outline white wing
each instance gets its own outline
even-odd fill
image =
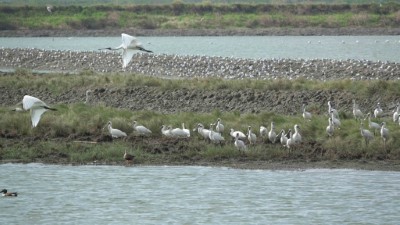
[[[124,68],[126,68],[127,64],[128,65],[132,58],[134,54],[134,51],[133,50],[125,49],[124,50],[122,55],[123,67]]]
[[[122,38],[122,45],[124,48],[125,49],[129,47],[129,46],[134,47],[138,44],[137,39],[134,37],[124,33],[121,34]]]
[[[32,127],[36,127],[40,120],[42,114],[48,110],[44,108],[38,108],[36,109],[31,109],[30,113],[31,115]]]
[[[22,102],[23,102],[23,107],[25,110],[29,110],[30,109],[34,106],[46,106],[46,104],[44,102],[37,98],[27,95],[25,95]]]

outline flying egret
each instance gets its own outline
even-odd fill
[[[312,115],[310,112],[306,111],[306,106],[307,105],[303,104],[302,109],[302,115],[305,120],[311,121]]]
[[[134,130],[141,136],[145,136],[150,135],[152,134],[151,130],[150,130],[144,126],[142,125],[138,125],[137,121],[133,121],[132,125]]]
[[[240,151],[245,151],[247,148],[245,144],[241,139],[240,141],[240,134],[241,133],[237,132],[235,138],[235,140],[234,144],[236,148]]]
[[[222,134],[224,130],[224,125],[223,125],[221,120],[219,117],[217,120],[216,128],[215,128],[217,132],[221,133]]]
[[[123,60],[122,66],[124,69],[128,65],[132,58],[135,50],[138,50],[147,52],[152,53],[152,51],[144,49],[139,41],[134,37],[124,33],[121,34],[122,40],[122,44],[119,46],[115,48],[108,47],[103,49],[114,50],[118,50],[121,49],[123,50],[122,57],[122,62]],[[98,49],[101,50],[103,50],[102,49]]]
[[[237,134],[239,134],[239,139],[244,140],[246,139],[246,135],[242,132],[240,131],[236,131],[233,129],[230,130],[230,135],[234,138],[236,138]]]
[[[110,120],[103,129],[106,127],[107,127],[109,132],[113,139],[114,138],[126,137],[127,135],[126,133],[118,129],[116,129],[112,128],[112,123]]]
[[[271,143],[275,143],[276,139],[276,135],[277,137],[275,130],[275,126],[274,122],[271,122],[271,127],[269,132],[268,133],[268,137]]]
[[[360,119],[364,117],[364,115],[360,109],[359,108],[354,99],[353,100],[353,115],[356,120],[362,120]]]
[[[251,130],[251,126],[248,126],[248,133],[247,137],[249,141],[249,142],[251,145],[255,144],[257,139],[256,134],[254,134]]]
[[[22,103],[24,111],[25,110],[30,110],[31,119],[32,125],[32,127],[36,127],[38,124],[40,120],[42,114],[48,110],[51,110],[56,111],[57,109],[49,107],[48,105],[39,99],[38,98],[27,95],[26,94],[23,98]]]
[[[399,119],[400,113],[400,103],[397,103],[396,109],[393,114],[393,122],[395,122]]]
[[[384,148],[386,151],[386,142],[389,137],[389,130],[390,129],[386,128],[386,123],[384,122],[381,123],[381,128],[380,133],[383,140]]]
[[[365,140],[366,145],[368,145],[370,140],[372,140],[374,136],[372,134],[369,130],[363,128],[363,123],[361,123],[360,127],[360,131],[361,135]]]
[[[378,101],[377,106],[374,110],[374,117],[376,118],[380,117],[383,112],[383,111],[380,105],[380,101],[379,103]]]
[[[370,129],[373,129],[374,133],[375,136],[377,130],[380,130],[381,126],[378,123],[371,121],[371,114],[369,113],[367,113],[367,118],[364,119],[364,120],[368,118],[368,124]]]

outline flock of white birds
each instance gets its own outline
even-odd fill
[[[282,129],[279,133],[276,132],[275,123],[271,121],[270,129],[264,126],[260,126],[258,135],[262,138],[268,138],[269,142],[274,143],[280,142],[284,146],[290,149],[302,142],[302,136],[300,132],[300,126],[297,124],[286,132]],[[386,149],[386,144],[389,137],[389,130],[386,126],[386,122],[378,123],[371,121],[371,113],[364,114],[353,99],[353,114],[355,119],[360,121],[368,119],[368,125],[369,129],[365,129],[362,121],[360,124],[360,133],[365,142],[367,146],[372,139],[378,131],[383,141],[384,149]],[[25,94],[22,101],[23,108],[16,108],[15,111],[30,111],[32,127],[37,126],[43,113],[49,110],[55,110],[39,99]],[[202,123],[198,123],[193,131],[197,131],[201,137],[215,144],[225,144],[224,134],[225,128],[220,118],[218,118],[215,123],[210,124],[208,130]],[[234,141],[234,145],[238,150],[243,151],[247,150],[247,144],[252,145],[256,144],[257,139],[257,135],[252,131],[252,127],[248,125],[248,129],[246,133],[231,128],[229,134]],[[186,128],[184,122],[181,127],[174,128],[170,126],[162,125],[161,130],[162,135],[169,138],[191,138],[190,130]],[[335,130],[340,128],[341,124],[338,112],[332,105],[328,100],[328,111],[330,115],[328,119],[328,125],[326,129],[327,136],[333,136]],[[152,131],[139,123],[133,120],[132,127],[138,136],[148,136],[152,135]],[[103,129],[107,128],[112,138],[123,138],[127,136],[125,132],[112,127],[112,123],[110,120]],[[400,124],[400,104],[398,103],[396,108],[393,112],[393,122]],[[373,113],[374,118],[378,118],[382,116],[383,112],[379,101]],[[305,120],[312,121],[312,114],[306,111],[306,105],[302,106],[302,115]],[[87,97],[85,102],[89,101],[88,97],[90,90],[86,92]]]

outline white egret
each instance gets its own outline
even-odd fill
[[[230,130],[230,134],[233,138],[237,138],[236,137],[238,133],[239,137],[238,135],[239,139],[244,140],[246,139],[246,135],[242,132],[240,131],[236,131],[233,129]]]
[[[240,141],[240,133],[236,133],[235,140],[234,144],[236,148],[240,151],[245,151],[247,148],[245,144],[241,139]]]
[[[213,131],[213,126],[216,124],[210,124],[209,134],[209,138],[212,142],[216,144],[220,144],[224,142],[225,140],[223,136],[218,132]]]
[[[280,143],[284,146],[286,146],[288,138],[287,137],[284,129],[282,129],[280,133]],[[290,132],[292,131],[290,130],[289,130]]]
[[[172,136],[172,137],[181,138],[187,138],[188,136],[187,134],[183,129],[179,128],[173,128],[172,130],[172,127],[169,127],[169,131]]]
[[[249,141],[249,142],[251,145],[256,144],[256,140],[257,140],[256,134],[251,131],[251,126],[248,126],[248,132],[247,137]]]
[[[222,122],[220,118],[217,119],[216,128],[215,127],[216,131],[222,134],[224,131],[224,124],[223,126]]]
[[[360,119],[364,117],[364,115],[360,109],[359,108],[354,99],[353,100],[353,115],[356,120],[362,120]]]
[[[336,118],[340,118],[339,117],[338,111],[334,108],[332,107],[331,102],[332,101],[328,101],[328,111],[329,115],[331,113],[333,113]]]
[[[286,142],[286,146],[289,150],[289,154],[290,152],[290,148],[292,148],[296,143],[296,142],[293,137],[293,133],[291,129],[288,130],[289,137]]]
[[[374,129],[373,130],[375,136],[377,130],[380,130],[381,126],[378,123],[371,121],[371,114],[369,113],[367,113],[368,123],[370,129]],[[364,121],[366,119],[365,117]]]
[[[32,125],[32,127],[36,127],[38,124],[41,118],[41,115],[48,110],[51,110],[56,111],[57,109],[49,107],[48,105],[39,99],[38,98],[27,95],[26,94],[23,98],[22,103],[24,111],[25,110],[30,110],[31,119]]]
[[[185,128],[185,124],[183,122],[182,124],[182,131],[185,132],[186,136],[189,137],[190,137],[190,130]]]
[[[209,138],[209,136],[210,130],[205,128],[204,129],[204,125],[200,123],[198,123],[197,126],[197,132],[206,140],[210,139]]]
[[[85,94],[85,104],[89,104],[90,100],[90,94],[93,92],[89,89],[88,89]]]
[[[103,49],[114,50],[118,50],[121,49],[123,50],[122,57],[122,66],[124,69],[128,65],[132,58],[135,50],[138,50],[147,52],[152,53],[152,51],[144,49],[141,43],[134,37],[130,35],[123,33],[121,34],[122,40],[122,44],[119,46],[115,48],[108,47]],[[102,49],[98,49],[101,50],[103,50]]]
[[[140,135],[138,136],[145,136],[153,134],[151,133],[153,132],[149,129],[142,125],[138,125],[137,121],[133,121],[132,125],[134,130]]]
[[[336,117],[334,115],[333,111],[331,111],[331,117],[333,125],[339,129],[340,129],[341,123],[341,121]]]
[[[268,132],[267,127],[261,126],[260,127],[260,133],[259,134],[261,138],[262,138],[268,135]]]
[[[398,102],[396,108],[396,109],[393,114],[393,122],[395,122],[399,119],[400,113],[400,105]]]
[[[305,120],[311,121],[312,115],[310,112],[306,111],[306,106],[307,105],[303,104],[302,109],[302,115]]]
[[[54,6],[48,5],[47,4],[46,8],[49,13],[52,13],[53,7]]]
[[[374,110],[374,117],[377,118],[381,116],[383,112],[383,111],[380,105],[380,101],[379,103],[378,101],[377,106]]]
[[[275,126],[274,122],[271,122],[271,127],[269,133],[268,131],[268,136],[269,140],[271,143],[275,143],[276,141],[276,135],[277,137],[275,130]]]
[[[329,137],[333,136],[334,130],[334,125],[331,117],[329,117],[328,122],[328,126],[326,127],[326,131]]]
[[[374,136],[372,134],[369,130],[363,128],[363,123],[361,123],[360,128],[360,132],[362,137],[364,138],[366,145],[368,145],[370,140],[372,140]]]
[[[386,128],[386,123],[384,122],[381,123],[381,128],[380,133],[383,140],[384,148],[386,151],[386,142],[389,137],[389,130],[390,129]]]
[[[296,124],[294,126],[295,133],[294,131],[293,138],[296,144],[297,143],[301,143],[302,141],[302,137],[300,133],[299,134],[300,128],[300,126]]]
[[[112,123],[113,122],[109,121],[106,126],[107,127],[109,132],[113,139],[114,138],[126,137],[127,135],[126,133],[118,129],[116,129],[112,128]],[[104,126],[103,130],[105,128]]]

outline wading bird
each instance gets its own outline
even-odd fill
[[[112,123],[110,120],[103,129],[105,129],[107,127],[109,132],[113,139],[114,138],[126,137],[127,135],[126,133],[118,129],[116,129],[112,128]]]
[[[41,115],[48,110],[51,110],[56,111],[57,109],[49,107],[48,105],[39,99],[38,98],[27,95],[25,95],[22,101],[23,109],[26,110],[30,110],[30,113],[31,117],[32,127],[36,127],[38,124],[41,118]]]
[[[277,135],[276,135],[274,122],[271,122],[271,127],[269,133],[268,131],[268,136],[269,140],[271,143],[275,143]]]
[[[371,114],[369,113],[367,113],[367,118],[364,119],[364,120],[368,118],[368,124],[370,129],[374,129],[373,130],[375,136],[377,130],[380,130],[381,126],[378,123],[371,121]]]
[[[329,123],[327,127],[326,126],[326,131],[329,137],[333,136],[334,130],[334,125],[332,121],[332,120],[331,116],[328,120]]]
[[[246,139],[246,135],[242,132],[240,131],[236,131],[233,129],[230,130],[230,135],[234,138],[236,138],[238,134],[238,138],[242,140],[245,140]]]
[[[393,114],[393,122],[395,122],[399,119],[400,113],[400,103],[397,103],[396,109]]]
[[[353,115],[356,120],[362,120],[360,119],[364,117],[364,115],[360,109],[359,108],[354,99],[353,100]]]
[[[144,49],[139,41],[134,37],[124,33],[121,34],[122,40],[122,44],[119,46],[115,48],[110,47],[106,48],[102,48],[104,49],[111,50],[117,50],[121,49],[123,50],[122,57],[122,66],[124,69],[128,65],[132,58],[135,50],[143,51],[145,52],[152,53],[152,51]],[[103,49],[98,49],[101,50]]]
[[[389,130],[390,129],[386,128],[386,123],[384,122],[381,123],[381,128],[380,133],[383,140],[384,148],[386,151],[386,142],[389,137]]]
[[[224,131],[224,124],[223,126],[222,122],[220,118],[217,119],[216,128],[215,127],[216,131],[222,134]]]
[[[248,133],[247,137],[249,141],[249,142],[251,145],[256,144],[256,140],[257,140],[256,134],[254,134],[251,130],[251,126],[248,126]]]
[[[383,111],[380,105],[380,101],[379,103],[378,101],[377,106],[374,110],[374,117],[377,118],[382,116],[380,115],[384,112]]]
[[[302,109],[302,115],[305,120],[311,121],[312,115],[310,112],[306,111],[306,106],[307,105],[303,104]]]
[[[149,129],[142,125],[138,125],[137,121],[133,121],[132,125],[134,130],[140,135],[138,136],[146,136],[151,135],[152,132]]]
[[[134,157],[133,155],[127,153],[127,151],[125,148],[125,152],[123,157],[125,160],[126,164],[132,164]]]
[[[361,123],[360,128],[360,132],[362,137],[364,138],[366,145],[368,145],[370,140],[372,140],[374,136],[372,134],[369,130],[363,128],[363,123]]]
[[[240,133],[236,133],[235,140],[234,144],[236,148],[240,151],[245,151],[247,148],[243,141],[239,139],[240,137]]]

